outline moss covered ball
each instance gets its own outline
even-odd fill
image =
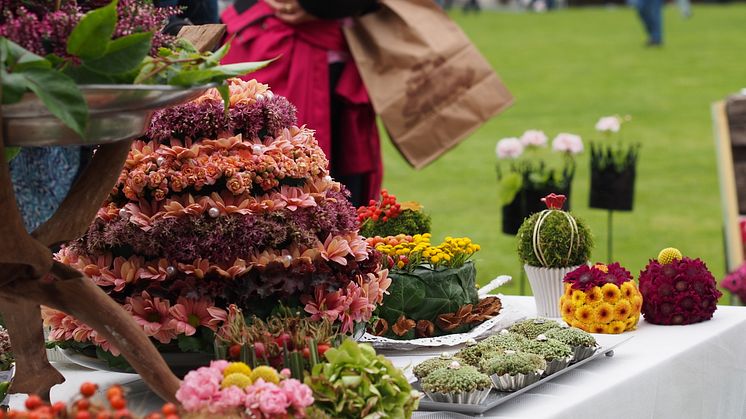
[[[558,340],[554,339],[539,340],[535,339],[536,340],[531,340],[524,344],[522,348],[523,351],[536,354],[544,358],[548,362],[561,359],[569,358],[573,353],[572,347]]]
[[[519,256],[522,262],[531,266],[551,268],[560,268],[580,265],[585,263],[589,260],[593,243],[592,235],[588,226],[582,219],[573,217],[569,212],[558,210],[547,210],[534,214],[525,220],[517,234]],[[535,250],[534,241],[534,232],[536,223],[542,220],[537,233],[537,242],[541,251]],[[574,224],[570,220],[574,220]]]
[[[534,339],[539,335],[553,329],[559,329],[562,327],[557,321],[541,318],[537,318],[533,319],[529,319],[516,323],[509,328],[509,331],[523,336],[529,339]]]
[[[488,376],[480,372],[474,367],[466,365],[462,365],[457,368],[448,367],[436,370],[431,373],[421,381],[422,389],[428,392],[451,393],[468,392],[476,390],[482,390],[492,387],[492,382]]]
[[[508,374],[510,375],[536,373],[545,370],[547,366],[546,362],[541,356],[532,353],[511,351],[507,351],[506,353],[483,360],[481,364],[481,370],[488,375],[501,375]]]
[[[545,336],[550,339],[555,339],[572,347],[580,346],[589,347],[595,347],[597,343],[594,337],[590,334],[577,328],[567,328],[563,329],[553,329],[546,332]]]

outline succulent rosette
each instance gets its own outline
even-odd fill
[[[233,303],[247,316],[267,317],[281,302],[316,320],[326,319],[346,334],[368,321],[391,283],[381,265],[381,256],[358,233],[357,211],[348,200],[348,192],[328,175],[328,162],[310,129],[296,126],[295,109],[285,98],[274,95],[266,84],[231,79],[228,111],[214,88],[192,102],[157,112],[146,135],[133,143],[120,178],[84,236],[62,248],[55,258],[83,272],[131,314],[155,342],[177,351],[212,351],[213,334],[227,318],[226,309]],[[47,309],[43,316],[54,341],[96,345],[116,355],[118,351],[75,318]]]
[[[682,256],[678,250],[671,248],[662,250],[657,259],[651,260],[641,273],[639,279],[643,300],[642,312],[646,321],[656,324],[667,325],[682,325],[700,322],[711,319],[716,308],[717,301],[723,294],[717,289],[715,279],[703,261]]]
[[[563,320],[570,325],[590,333],[597,333],[616,334],[635,329],[638,322],[643,303],[643,299],[630,273],[618,263],[606,264],[598,264],[591,266],[583,265],[567,274],[564,279],[564,292],[560,300],[560,307]]]

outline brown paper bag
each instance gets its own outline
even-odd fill
[[[485,122],[511,104],[513,98],[489,64],[458,26],[431,0],[382,0],[380,10],[356,19],[353,24],[345,28],[345,35],[377,114],[381,117],[395,145],[410,164],[417,168],[423,167],[457,144]]]

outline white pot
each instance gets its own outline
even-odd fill
[[[524,267],[535,298],[537,316],[542,317],[546,317],[561,318],[559,303],[560,299],[564,292],[563,278],[569,272],[575,270],[578,266],[562,268],[548,268],[531,266],[526,264]]]

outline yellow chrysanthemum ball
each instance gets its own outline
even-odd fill
[[[669,247],[661,250],[656,260],[662,265],[668,264],[676,260],[681,260],[683,257],[682,253],[676,248]]]
[[[243,389],[249,386],[253,383],[252,379],[246,375],[241,373],[233,373],[225,376],[221,384],[221,388],[227,388],[233,386]]]
[[[261,378],[266,382],[277,384],[279,383],[280,379],[278,372],[274,368],[267,366],[257,366],[251,373],[251,378],[253,382]]]
[[[235,373],[242,374],[250,378],[252,372],[251,368],[246,364],[242,362],[233,362],[228,365],[225,369],[223,373],[224,377],[228,376]]]
[[[570,325],[592,333],[599,333],[616,334],[635,329],[639,319],[642,305],[642,297],[636,285],[628,271],[615,263],[610,265],[598,264],[591,266],[582,266],[566,276],[565,290],[559,302],[563,320]]]

